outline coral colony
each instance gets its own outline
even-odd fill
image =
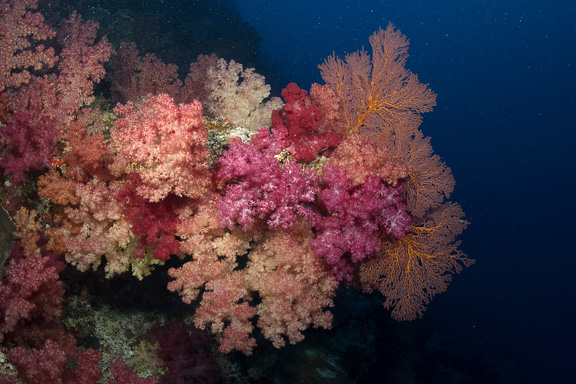
[[[409,40],[391,25],[370,36],[371,54],[363,50],[341,57],[330,57],[319,67],[325,84],[313,84],[309,92],[289,83],[281,97],[267,100],[270,90],[263,77],[233,61],[201,54],[181,82],[175,65],[165,64],[152,54],[142,56],[134,44],[124,44],[115,50],[105,37],[97,39],[98,24],[74,13],[56,27],[48,26],[37,8],[37,0],[0,0],[0,164],[3,174],[3,206],[13,219],[15,244],[4,266],[0,292],[0,340],[4,354],[19,376],[2,375],[2,383],[95,383],[108,371],[108,383],[158,383],[161,377],[138,377],[121,357],[101,369],[102,351],[82,346],[63,321],[65,285],[58,275],[66,268],[100,271],[107,279],[129,272],[142,281],[171,259],[182,260],[169,270],[168,290],[177,293],[193,313],[193,326],[212,333],[222,353],[240,351],[248,355],[263,342],[278,348],[300,342],[309,327],[331,328],[333,299],[338,286],[382,294],[384,305],[398,321],[421,317],[432,297],[446,290],[453,274],[473,263],[458,248],[456,237],[466,226],[460,206],[447,200],[455,184],[450,170],[433,151],[429,139],[418,130],[422,113],[432,111],[436,95],[405,67]],[[107,76],[114,107],[97,108],[94,86]],[[156,339],[169,346],[177,331],[189,337],[182,324],[161,330]]]

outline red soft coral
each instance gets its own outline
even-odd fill
[[[153,328],[146,336],[146,339],[159,344],[160,348],[158,355],[164,362],[168,371],[161,378],[161,382],[167,384],[196,384],[200,383],[205,384],[216,383],[220,381],[220,368],[217,362],[210,354],[210,346],[211,340],[206,333],[195,328],[186,326],[182,320]]]
[[[94,384],[103,377],[97,362],[101,359],[101,353],[90,349],[81,352],[77,347],[73,349],[72,353],[77,356],[72,356],[60,345],[56,342],[51,340],[47,340],[42,348],[37,349],[35,348],[29,349],[22,347],[17,347],[10,350],[8,354],[11,363],[18,369],[19,377],[29,384],[59,383],[66,384]],[[75,368],[70,369],[68,366],[68,360],[74,360],[75,364]]]
[[[63,325],[60,321],[64,291],[64,283],[58,279],[59,271],[63,268],[63,264],[55,261],[55,255],[25,252],[22,254],[18,243],[13,250],[10,266],[7,270],[4,281],[0,282],[0,338],[4,346],[15,345],[7,354],[10,361],[18,370],[19,378],[30,384],[42,383],[85,384],[93,384],[102,377],[98,364],[101,354],[89,349],[82,352],[77,346],[73,336],[65,333]],[[68,364],[69,360],[75,362],[75,368],[69,369]],[[3,383],[5,378],[0,376]]]
[[[11,175],[11,183],[18,184],[24,182],[28,171],[35,170],[41,170],[48,166],[49,161],[53,154],[53,148],[58,139],[59,129],[59,123],[53,114],[58,105],[57,96],[54,85],[44,77],[33,81],[19,89],[17,94],[10,94],[10,99],[0,100],[1,105],[4,101],[8,107],[4,111],[0,111],[0,119],[4,125],[0,127],[0,166],[3,170],[4,176]]]
[[[12,260],[6,274],[4,281],[0,282],[0,342],[7,337],[33,336],[30,330],[31,326],[47,329],[53,328],[54,320],[59,317],[62,309],[62,300],[64,293],[63,283],[59,279],[58,273],[64,265],[60,263],[55,263],[54,258],[36,253],[24,252],[24,255],[14,258],[20,250],[16,244]]]
[[[129,182],[125,184],[123,189],[118,193],[117,198],[124,206],[123,214],[125,218],[131,225],[131,230],[135,236],[139,236],[138,245],[138,249],[133,256],[139,258],[144,257],[146,252],[151,250],[154,258],[161,260],[168,260],[172,254],[177,252],[179,244],[175,237],[175,230],[180,221],[176,213],[177,209],[186,201],[173,195],[171,195],[159,202],[151,202],[146,200],[136,192],[142,183],[138,175],[132,174],[128,177]]]
[[[66,178],[84,182],[90,179],[109,180],[111,177],[106,167],[111,161],[112,156],[108,151],[106,147],[104,133],[106,129],[103,122],[100,119],[100,109],[84,108],[78,113],[77,120],[69,124],[66,135],[67,145],[67,149],[62,155],[62,159],[69,168],[66,172]]]
[[[342,132],[330,130],[338,126],[334,121],[339,119],[333,115],[323,120],[323,114],[321,110],[307,94],[307,92],[301,89],[294,83],[290,83],[281,93],[286,102],[281,110],[275,110],[272,114],[272,132],[275,138],[282,140],[285,148],[299,161],[308,163],[315,159],[319,153],[336,148],[343,136]],[[331,111],[328,106],[320,105],[325,111]],[[316,100],[323,101],[319,96]],[[335,112],[333,106],[331,112]]]
[[[115,362],[115,363],[109,368],[114,377],[113,379],[109,379],[105,384],[158,384],[159,382],[157,378],[151,376],[144,378],[137,376],[124,361],[123,359],[119,358]]]

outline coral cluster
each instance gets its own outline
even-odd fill
[[[153,273],[155,266],[170,263],[168,290],[176,292],[194,313],[193,325],[217,335],[220,352],[241,351],[248,355],[264,338],[277,348],[303,340],[306,328],[331,328],[333,299],[340,284],[366,291],[380,290],[395,319],[412,319],[421,315],[433,295],[445,291],[453,273],[472,263],[459,249],[455,237],[465,228],[459,205],[446,201],[455,183],[448,168],[433,154],[429,141],[418,129],[421,113],[431,110],[436,96],[405,67],[408,41],[391,26],[371,36],[372,58],[364,50],[341,59],[332,56],[320,67],[326,85],[314,84],[309,93],[290,83],[279,98],[266,101],[270,90],[263,77],[235,62],[212,56],[200,56],[183,82],[178,79],[176,68],[151,55],[140,57],[135,45],[123,45],[114,56],[111,91],[120,102],[108,112],[93,107],[95,85],[106,75],[103,65],[114,51],[105,38],[96,41],[97,24],[74,13],[54,31],[45,24],[33,0],[2,0],[1,27],[14,33],[0,35],[0,147],[7,209],[15,219],[18,241],[0,289],[0,340],[23,381],[36,382],[47,376],[51,382],[94,382],[102,377],[97,365],[99,353],[90,349],[82,352],[60,321],[64,289],[57,276],[65,261],[81,271],[100,270],[108,278],[130,271],[141,280]],[[244,127],[245,137],[228,137],[220,141],[218,152],[209,149],[209,137],[227,124]],[[121,359],[110,368],[114,382],[156,382],[154,378],[138,379]],[[65,364],[75,360],[74,370]]]

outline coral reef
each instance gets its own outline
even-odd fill
[[[152,53],[141,57],[134,44],[123,44],[116,52],[105,36],[98,39],[98,23],[84,20],[76,11],[52,28],[37,10],[36,0],[0,0],[0,30],[13,32],[0,34],[0,159],[3,204],[16,227],[8,239],[16,239],[0,283],[0,349],[17,373],[0,375],[0,382],[106,383],[217,382],[229,356],[239,351],[248,356],[259,348],[279,349],[302,342],[314,328],[331,329],[337,288],[381,293],[393,319],[408,320],[421,316],[432,297],[446,290],[452,276],[473,263],[458,249],[456,238],[466,226],[460,206],[447,200],[455,184],[450,171],[433,152],[429,139],[418,130],[421,114],[435,106],[435,94],[405,67],[408,40],[391,25],[371,36],[372,56],[363,50],[341,60],[333,55],[319,68],[326,85],[313,84],[309,93],[291,82],[282,92],[283,99],[273,98],[263,76],[235,61],[201,54],[181,81],[177,66],[164,63]],[[143,336],[153,326],[150,317],[116,311],[81,300],[105,300],[96,294],[103,281],[114,282],[114,294],[153,301],[159,292],[181,298],[183,308],[165,313],[158,309],[159,326]],[[95,87],[99,85],[116,101],[96,99]],[[149,362],[155,369],[138,373],[143,361]],[[335,364],[319,373],[329,375],[341,369]],[[104,64],[113,56],[112,74],[107,74]],[[103,330],[115,329],[118,337],[111,337]],[[137,279],[122,276],[130,270]]]

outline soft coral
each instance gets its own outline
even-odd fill
[[[281,93],[286,102],[281,110],[275,110],[272,114],[272,132],[275,138],[281,140],[286,148],[297,161],[308,163],[315,159],[319,153],[337,147],[344,135],[340,132],[329,130],[322,130],[329,125],[321,123],[324,115],[320,109],[324,105],[316,105],[315,101],[308,96],[306,91],[302,90],[294,83],[290,83]],[[330,124],[332,129],[335,124]],[[315,100],[323,100],[319,98]]]
[[[313,221],[313,225],[316,231],[316,238],[311,241],[315,256],[324,258],[329,266],[330,273],[339,280],[352,280],[352,265],[359,263],[377,253],[379,249],[380,235],[384,232],[397,238],[403,238],[411,228],[411,218],[407,212],[402,193],[404,187],[400,184],[393,186],[387,185],[377,178],[369,175],[363,184],[356,186],[348,179],[344,168],[329,164],[324,171],[323,182],[325,187],[320,194],[320,200],[324,207],[324,216],[316,217]]]
[[[306,217],[312,213],[306,204],[314,202],[318,189],[316,182],[317,178],[315,172],[309,169],[304,169],[294,161],[282,166],[271,153],[262,153],[257,147],[243,143],[235,143],[223,156],[220,161],[220,170],[217,176],[228,182],[238,181],[228,185],[224,196],[218,200],[219,220],[222,227],[232,228],[235,223],[239,223],[244,231],[251,229],[256,218],[264,219],[270,227],[281,227],[286,229],[292,226],[298,215]]]

